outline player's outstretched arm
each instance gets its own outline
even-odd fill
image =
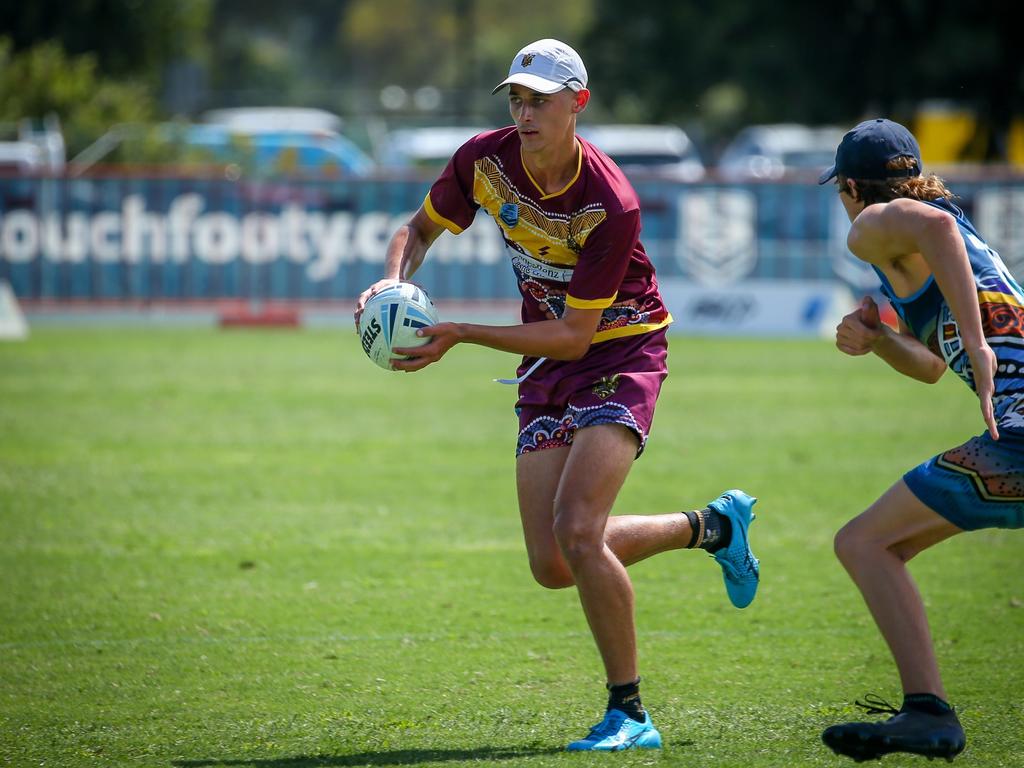
[[[412,359],[404,360],[397,359],[392,363],[395,369],[409,371],[418,370],[438,360],[457,343],[471,343],[521,355],[561,360],[572,360],[581,358],[589,348],[602,313],[602,309],[576,309],[568,306],[563,318],[508,326],[495,326],[464,323],[442,323],[419,330],[418,335],[432,338],[428,344],[410,349],[394,349],[395,354],[408,354]]]

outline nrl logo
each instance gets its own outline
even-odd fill
[[[521,59],[521,66],[525,68],[530,66],[535,58],[535,54],[524,54]]]
[[[757,199],[750,191],[724,189],[681,193],[678,202],[678,210],[680,233],[676,242],[676,259],[689,276],[697,282],[705,285],[726,284],[748,276],[757,264]]]
[[[510,229],[515,227],[518,222],[519,216],[519,208],[517,204],[513,203],[503,203],[499,209],[499,217],[501,221],[507,225]]]

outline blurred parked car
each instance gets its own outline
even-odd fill
[[[218,124],[165,123],[153,126],[122,125],[114,128],[68,163],[74,175],[80,175],[96,164],[128,166],[221,170],[230,178],[278,178],[300,176],[317,178],[362,177],[374,171],[373,160],[348,138],[334,131],[286,129],[265,123],[258,127],[242,128],[240,124]]]
[[[456,150],[469,139],[478,134],[493,129],[486,126],[429,126],[395,129],[387,133],[377,148],[376,154],[380,168],[392,170],[421,170],[435,172],[442,170]]]
[[[243,130],[229,125],[209,124],[185,126],[177,138],[194,157],[197,151],[208,153],[214,162],[235,163],[249,176],[268,177],[293,176],[298,175],[331,178],[368,175],[374,168],[373,160],[353,142],[336,132],[262,128],[254,130]]]
[[[723,152],[718,165],[718,172],[724,179],[732,181],[780,179],[788,174],[817,174],[834,162],[836,149],[845,134],[844,129],[832,126],[814,127],[797,124],[772,124],[751,126],[740,131]]]
[[[65,166],[65,146],[59,119],[54,114],[49,114],[41,121],[24,118],[14,123],[0,123],[0,172],[9,175],[14,174],[18,175],[45,172],[60,172]]]
[[[242,107],[216,109],[205,112],[200,117],[201,122],[225,126],[231,130],[244,133],[271,132],[279,131],[313,133],[341,133],[344,123],[340,116],[325,110],[310,108],[288,107]]]
[[[595,145],[611,158],[627,174],[634,172],[687,182],[698,181],[705,175],[705,168],[696,147],[684,130],[678,126],[627,124],[578,125],[578,134]]]
[[[27,142],[13,141],[2,141],[0,145],[0,174],[7,175],[18,175],[35,173],[46,169],[42,151],[38,146]]]

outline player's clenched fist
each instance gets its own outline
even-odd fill
[[[864,297],[857,309],[846,315],[837,327],[836,340],[836,346],[843,352],[849,355],[858,356],[871,352],[875,343],[884,334],[884,328],[880,318],[878,307],[870,297]]]

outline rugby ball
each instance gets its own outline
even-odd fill
[[[438,312],[423,289],[411,283],[401,282],[383,289],[369,298],[360,317],[358,330],[363,350],[372,361],[382,368],[392,369],[391,360],[401,357],[392,355],[395,348],[420,346],[429,342],[430,337],[419,337],[415,335],[417,330],[438,323]]]

